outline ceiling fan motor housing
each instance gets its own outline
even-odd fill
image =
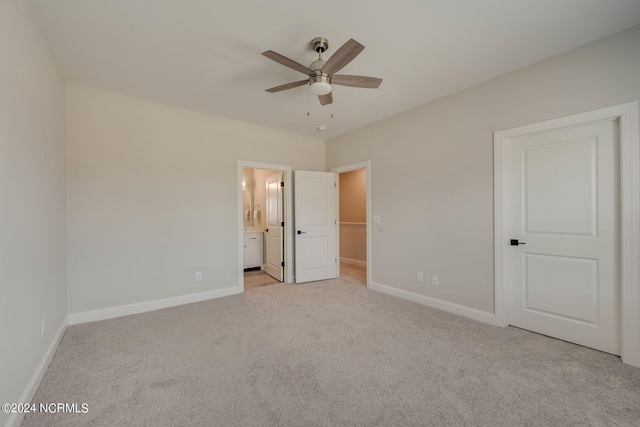
[[[319,59],[309,64],[309,69],[313,71],[318,75],[322,74],[322,69],[325,63],[325,61],[321,59]]]

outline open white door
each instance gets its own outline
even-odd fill
[[[337,222],[337,174],[329,172],[295,171],[295,251],[296,283],[330,279],[338,277]]]
[[[266,181],[266,204],[267,208],[266,213],[267,230],[266,237],[266,272],[273,277],[282,282],[284,274],[283,230],[283,200],[282,173],[277,173],[268,177]]]

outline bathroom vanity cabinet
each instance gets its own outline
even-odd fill
[[[244,269],[250,268],[261,267],[263,263],[263,232],[245,232],[243,237],[244,251],[243,253],[244,257]]]

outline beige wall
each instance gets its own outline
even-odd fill
[[[267,229],[266,214],[266,183],[267,177],[277,173],[271,170],[253,169],[253,177],[255,184],[254,191],[256,207],[260,205],[261,217],[254,221],[254,229],[257,231],[263,231]]]
[[[493,261],[493,132],[500,130],[640,99],[640,25],[631,29],[527,67],[471,88],[386,119],[328,141],[326,151],[328,168],[370,160],[372,165],[372,214],[381,216],[381,224],[373,224],[372,243],[373,281],[386,285],[489,312],[494,309]],[[417,270],[426,275],[438,274],[440,286],[436,287],[415,281]]]
[[[324,145],[323,141],[171,107],[83,87],[67,85],[68,176],[68,272],[69,312],[74,313],[236,286],[238,282],[238,230],[240,218],[238,214],[238,160],[288,165],[295,169],[324,170]],[[203,281],[194,282],[195,271],[203,271]]]
[[[243,168],[242,172],[243,186],[243,209],[242,213],[243,217],[243,224],[245,228],[254,226],[253,213],[254,207],[255,205],[254,192],[253,169],[249,168]],[[244,198],[248,192],[251,196],[251,204],[244,203]],[[248,205],[250,213],[247,215],[247,209]]]
[[[344,259],[366,262],[366,169],[361,169],[339,174],[339,207],[340,229],[340,257]]]
[[[245,189],[252,193],[253,201],[253,205],[250,224],[245,224],[254,228],[254,231],[262,231],[266,230],[266,178],[276,172],[269,170],[247,168],[243,168],[243,178],[246,185]],[[254,211],[259,208],[261,213],[260,217],[254,220]]]
[[[0,402],[22,402],[21,397],[38,365],[47,352],[66,316],[65,205],[65,118],[64,83],[46,43],[39,30],[29,2],[22,0],[0,1],[0,51],[2,55],[0,75],[0,207],[1,238],[0,243]],[[0,413],[0,425],[6,424],[10,414]],[[41,337],[41,318],[45,318],[45,335]]]
[[[340,173],[339,178],[340,191],[339,197],[340,213],[339,211],[340,222],[358,222],[362,223],[366,222],[366,168],[353,171]]]
[[[253,173],[253,169],[249,168],[243,168],[243,182],[246,184],[245,189],[249,190],[249,191],[253,192],[254,188]]]
[[[340,223],[340,258],[344,261],[358,261],[362,263],[366,263],[366,224],[359,224],[349,223],[351,224]]]
[[[254,197],[255,205],[254,210],[259,207],[261,214],[259,218],[254,220],[254,231],[263,231],[267,229],[266,214],[266,178],[275,172],[271,170],[253,169],[254,191]],[[263,264],[265,263],[266,257],[266,247],[267,239],[263,238]]]

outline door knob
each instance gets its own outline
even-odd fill
[[[519,240],[517,239],[510,239],[510,245],[513,246],[523,245],[527,243],[524,242],[519,242]]]
[[[305,231],[297,230],[297,234],[302,234],[307,233]]]

